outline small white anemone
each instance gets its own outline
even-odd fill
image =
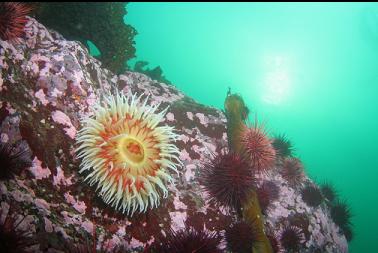
[[[179,150],[173,143],[177,138],[173,126],[159,125],[163,120],[168,107],[158,113],[156,112],[160,104],[154,105],[147,105],[148,96],[142,103],[141,96],[134,95],[127,97],[117,91],[117,95],[106,95],[103,104],[96,104],[94,108],[94,115],[82,120],[82,128],[77,135],[77,156],[82,159],[79,173],[86,171],[89,172],[85,179],[91,186],[96,184],[100,195],[106,203],[118,210],[131,216],[135,211],[144,212],[149,208],[157,207],[160,203],[161,194],[165,199],[168,195],[167,183],[173,183],[173,179],[169,173],[169,169],[178,172],[177,167],[182,164],[178,157]]]

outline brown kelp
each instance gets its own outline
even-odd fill
[[[241,138],[243,131],[247,128],[246,121],[248,114],[248,110],[244,103],[243,99],[238,95],[234,95],[229,92],[225,101],[225,112],[227,119],[227,132],[229,140],[229,149],[242,155],[244,152],[244,147]],[[252,252],[257,253],[268,253],[273,252],[270,242],[264,231],[264,223],[262,214],[256,191],[251,191],[247,200],[243,205],[242,215],[245,221],[255,228],[253,229],[259,232],[261,239],[252,245]]]

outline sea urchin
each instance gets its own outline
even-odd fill
[[[147,97],[142,104],[141,97],[134,95],[127,97],[120,92],[115,95],[109,95],[105,97],[104,105],[96,104],[94,111],[94,116],[82,120],[83,128],[78,132],[77,141],[80,145],[77,150],[78,158],[82,158],[80,173],[89,172],[85,179],[92,185],[97,183],[97,189],[101,189],[99,194],[105,202],[116,209],[131,215],[137,210],[144,213],[148,207],[152,208],[158,206],[160,202],[160,192],[164,193],[162,197],[167,197],[168,191],[165,183],[174,181],[166,169],[177,171],[177,165],[182,163],[178,160],[178,148],[170,142],[176,140],[177,136],[173,131],[173,127],[167,126],[157,126],[163,120],[167,109],[156,114],[159,105],[147,105]]]
[[[0,40],[9,40],[16,39],[20,37],[24,34],[24,28],[27,22],[26,16],[30,13],[32,9],[30,5],[25,3],[15,2],[4,2],[0,4]]]
[[[22,149],[16,150],[16,148],[7,143],[0,143],[0,180],[8,179],[12,178],[14,173],[18,173],[19,172],[23,169],[31,166],[31,161],[29,156],[28,158],[28,152],[24,149]]]
[[[29,252],[28,248],[36,244],[35,238],[31,237],[31,231],[22,231],[19,227],[23,221],[25,217],[24,217],[19,220],[18,221],[11,209],[13,209],[9,208],[4,221],[0,225],[0,252],[5,253],[23,253]],[[3,210],[0,210],[0,218],[3,214]]]
[[[272,145],[276,151],[277,155],[279,155],[283,157],[287,157],[292,155],[293,151],[293,147],[291,143],[287,138],[285,134],[282,134],[275,137],[272,142]]]
[[[220,243],[221,239],[218,233],[214,232],[209,233],[202,230],[198,231],[193,228],[188,228],[176,232],[171,229],[165,237],[157,238],[153,244],[149,248],[144,251],[147,253],[218,253],[222,252],[218,247]]]
[[[336,191],[334,187],[331,183],[324,183],[320,186],[321,190],[322,194],[323,194],[324,198],[331,202],[335,201],[338,197],[338,193]]]
[[[272,141],[267,137],[263,129],[256,125],[248,128],[244,128],[241,134],[241,142],[244,147],[247,156],[250,160],[252,164],[253,168],[256,172],[263,172],[268,170],[272,168],[275,164],[276,152],[272,145]]]
[[[230,252],[241,253],[248,253],[252,252],[253,245],[257,242],[260,242],[264,240],[264,235],[260,233],[257,229],[254,229],[251,225],[244,221],[242,221],[232,225],[225,230],[225,239],[227,244],[227,248],[228,248]]]
[[[319,188],[313,185],[306,185],[301,191],[301,195],[304,202],[308,205],[312,207],[314,207],[318,206],[322,203],[323,199],[322,193],[321,192]]]
[[[228,209],[233,209],[239,212],[242,205],[247,199],[247,198],[254,187],[255,179],[252,175],[252,173],[250,165],[243,156],[232,152],[227,152],[216,156],[209,162],[204,165],[203,171],[201,177],[201,183],[210,196],[210,201],[218,206],[222,206]]]
[[[275,182],[271,181],[264,181],[261,185],[261,186],[257,188],[256,192],[258,197],[259,203],[263,213],[266,213],[271,203],[272,202],[278,199],[279,195],[279,188]]]
[[[280,172],[282,176],[290,185],[295,186],[299,185],[304,177],[304,171],[303,166],[300,160],[296,158],[289,157],[284,159],[281,171]]]
[[[299,251],[300,246],[305,242],[305,237],[301,229],[295,226],[288,226],[284,228],[279,232],[279,238],[282,246],[286,251],[287,252],[295,252]]]
[[[341,201],[339,201],[331,206],[331,216],[333,221],[342,229],[347,227],[351,225],[351,220],[350,220],[352,216],[350,208],[347,204],[348,203]]]

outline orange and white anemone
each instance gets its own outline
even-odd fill
[[[169,169],[177,172],[177,166],[182,164],[178,158],[179,149],[172,143],[177,137],[172,126],[158,125],[163,121],[167,108],[157,113],[158,105],[147,105],[148,96],[144,101],[134,95],[127,97],[121,93],[114,95],[109,95],[105,97],[103,105],[97,104],[94,108],[94,115],[82,120],[83,128],[78,132],[77,139],[79,146],[77,150],[78,158],[82,158],[80,173],[87,172],[88,174],[85,179],[91,185],[97,184],[97,190],[105,202],[116,209],[131,215],[136,211],[144,212],[149,208],[157,207],[160,203],[161,194],[165,199],[168,195],[167,183],[173,183],[173,179],[169,173]]]

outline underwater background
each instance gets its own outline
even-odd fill
[[[375,252],[377,236],[374,229],[378,227],[377,181],[378,173],[377,145],[378,141],[378,3],[128,3],[126,23],[132,25],[138,32],[135,38],[138,57],[128,62],[131,67],[138,61],[148,61],[151,68],[160,66],[166,78],[178,88],[201,103],[223,109],[223,103],[228,87],[234,92],[241,94],[251,111],[250,118],[254,119],[255,113],[260,122],[264,122],[271,135],[286,134],[294,145],[297,156],[301,158],[309,175],[319,183],[326,181],[334,184],[341,197],[347,200],[353,212],[354,238],[350,243],[350,252]]]
[[[218,252],[376,252],[377,200],[377,113],[378,3],[182,3],[64,2],[46,3],[2,2],[0,6],[0,252],[149,252],[153,253]]]

